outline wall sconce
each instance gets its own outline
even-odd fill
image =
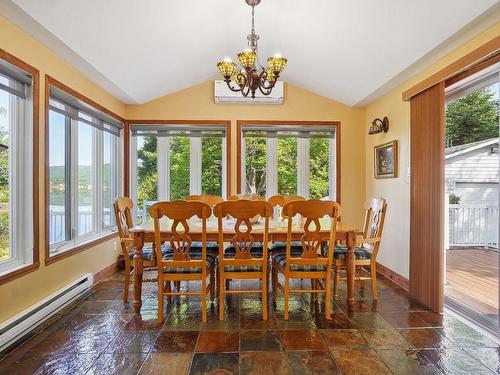
[[[381,120],[378,118],[374,119],[369,129],[369,135],[372,135],[384,132],[385,133],[389,132],[388,131],[389,125],[389,121],[387,117],[386,116]]]

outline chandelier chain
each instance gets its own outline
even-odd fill
[[[251,33],[254,34],[255,34],[255,8],[256,7],[252,6],[252,28]]]

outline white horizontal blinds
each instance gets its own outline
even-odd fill
[[[212,126],[202,125],[179,125],[163,124],[161,125],[132,125],[131,128],[132,136],[145,136],[168,137],[180,136],[185,137],[225,137],[226,133],[226,127],[221,125],[221,126],[216,125]]]
[[[291,126],[281,125],[279,126],[245,126],[242,131],[243,138],[253,137],[276,138],[284,138],[288,137],[299,138],[335,138],[335,127],[315,126]]]
[[[0,89],[23,99],[27,99],[27,94],[30,87],[32,85],[33,77],[29,74],[5,61],[0,60]]]
[[[88,104],[57,88],[58,87],[50,86],[49,109],[62,114],[76,120],[87,124],[101,130],[112,134],[116,136],[120,136],[120,132],[123,127],[122,122],[93,107]]]

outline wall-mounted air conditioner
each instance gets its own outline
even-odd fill
[[[251,96],[245,97],[239,92],[234,92],[229,89],[225,81],[219,80],[214,81],[214,100],[216,104],[224,104],[228,103],[233,104],[283,104],[284,92],[284,86],[283,81],[278,81],[272,91],[270,95],[266,96],[259,91],[256,93],[256,97],[252,99]]]

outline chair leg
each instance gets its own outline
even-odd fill
[[[159,280],[158,283],[158,320],[159,322],[163,322],[163,303],[164,293],[163,295],[164,289],[163,290],[164,284],[162,280]],[[170,283],[171,282],[168,282],[168,286]]]
[[[215,297],[215,268],[213,267],[210,271],[210,297],[211,303],[214,303]]]
[[[327,320],[331,320],[331,282],[330,277],[327,277],[325,281],[325,308],[325,317]]]
[[[377,300],[378,299],[377,286],[376,264],[376,262],[373,262],[370,264],[371,280],[372,292],[373,300]]]
[[[284,294],[284,320],[288,320],[289,318],[289,313],[288,308],[289,300],[288,302],[289,296],[289,278],[285,275]]]
[[[265,274],[263,274],[262,285],[262,310],[263,320],[266,321],[267,319],[268,308],[267,304],[268,284],[268,273],[267,269]]]
[[[124,302],[128,302],[128,298],[130,283],[131,273],[131,269],[130,262],[128,265],[126,262],[125,267],[125,271],[124,290]]]
[[[225,293],[224,284],[225,279],[224,281],[223,275],[219,275],[220,280],[219,291],[219,318],[221,321],[224,320],[224,291]]]
[[[273,263],[272,264],[272,272],[271,270],[272,278],[272,299],[273,303],[276,303],[277,290],[278,274],[276,269]]]
[[[340,280],[340,275],[339,270],[337,266],[334,266],[334,298],[337,298],[338,296],[338,288]]]
[[[207,299],[206,280],[206,276],[202,281],[202,321],[205,322],[207,321]]]

